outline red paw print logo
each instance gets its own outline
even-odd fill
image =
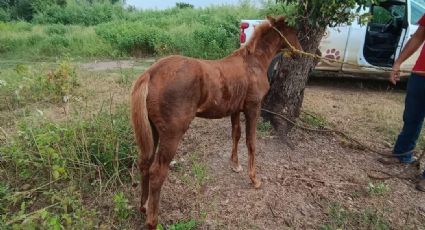
[[[340,58],[340,51],[333,48],[334,49],[328,49],[327,48],[325,57],[329,59],[338,60],[340,60],[341,56]]]

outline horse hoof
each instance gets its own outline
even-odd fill
[[[242,166],[238,164],[237,166],[232,165],[231,167],[234,172],[238,173],[243,171],[243,170]]]
[[[262,183],[260,180],[256,180],[253,184],[253,185],[255,189],[259,189],[261,187]]]

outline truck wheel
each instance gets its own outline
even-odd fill
[[[268,68],[267,73],[268,78],[270,85],[274,77],[278,70],[280,63],[282,54],[280,53],[279,53],[272,59],[271,63]]]

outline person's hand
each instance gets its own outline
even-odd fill
[[[392,72],[391,70],[389,81],[393,84],[396,85],[397,81],[401,80],[400,79],[400,64],[396,62],[396,64],[395,62],[392,68]]]

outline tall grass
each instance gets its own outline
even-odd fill
[[[0,59],[19,60],[39,60],[54,59],[58,57],[69,56],[81,59],[92,58],[101,58],[179,54],[194,57],[212,59],[221,58],[239,47],[239,23],[241,19],[257,18],[261,17],[259,10],[248,4],[237,6],[216,6],[203,9],[180,8],[173,8],[165,10],[125,10],[119,6],[96,3],[86,9],[80,5],[75,4],[68,4],[65,8],[53,5],[50,13],[49,9],[34,18],[35,25],[25,22],[0,22]]]
[[[77,114],[73,115],[67,121],[55,122],[40,115],[23,118],[19,121],[18,130],[4,145],[0,146],[0,172],[6,172],[0,175],[0,226],[8,226],[12,229],[92,229],[99,225],[100,218],[96,214],[96,210],[91,210],[83,200],[84,196],[94,193],[102,194],[107,190],[123,183],[128,184],[132,177],[132,169],[136,156],[136,150],[128,117],[128,107],[123,105],[113,110],[108,106],[88,117],[83,117]]]
[[[133,142],[133,137],[129,117],[128,104],[112,104],[112,98],[104,99],[100,108],[95,111],[83,106],[77,106],[67,115],[66,119],[55,120],[48,118],[39,110],[34,109],[31,103],[48,100],[50,104],[71,93],[79,98],[78,92],[72,90],[80,87],[78,74],[70,63],[65,61],[53,66],[39,67],[20,65],[10,68],[3,68],[0,72],[4,77],[0,82],[0,100],[11,98],[18,100],[15,105],[31,105],[31,110],[36,112],[8,119],[15,120],[17,125],[7,132],[1,132],[0,146],[0,229],[93,229],[99,226],[101,218],[97,215],[97,211],[91,208],[84,200],[93,193],[104,194],[109,190],[132,180],[135,168],[136,148]],[[0,114],[15,113],[16,108],[0,107]],[[7,128],[5,118],[1,115],[0,124],[0,132]]]
[[[16,22],[8,23],[0,22],[0,59],[19,60],[30,60],[34,61],[50,59],[58,57],[71,56],[77,58],[110,57],[114,54],[110,44],[96,35],[93,27],[74,26],[54,25],[34,25],[23,22]]]
[[[118,4],[112,4],[108,2],[97,2],[91,3],[88,1],[68,1],[65,6],[61,6],[54,4],[50,5],[43,9],[34,17],[33,22],[41,24],[70,24],[83,25],[87,26],[94,25],[118,19],[124,19],[128,16],[128,12],[122,6]]]

